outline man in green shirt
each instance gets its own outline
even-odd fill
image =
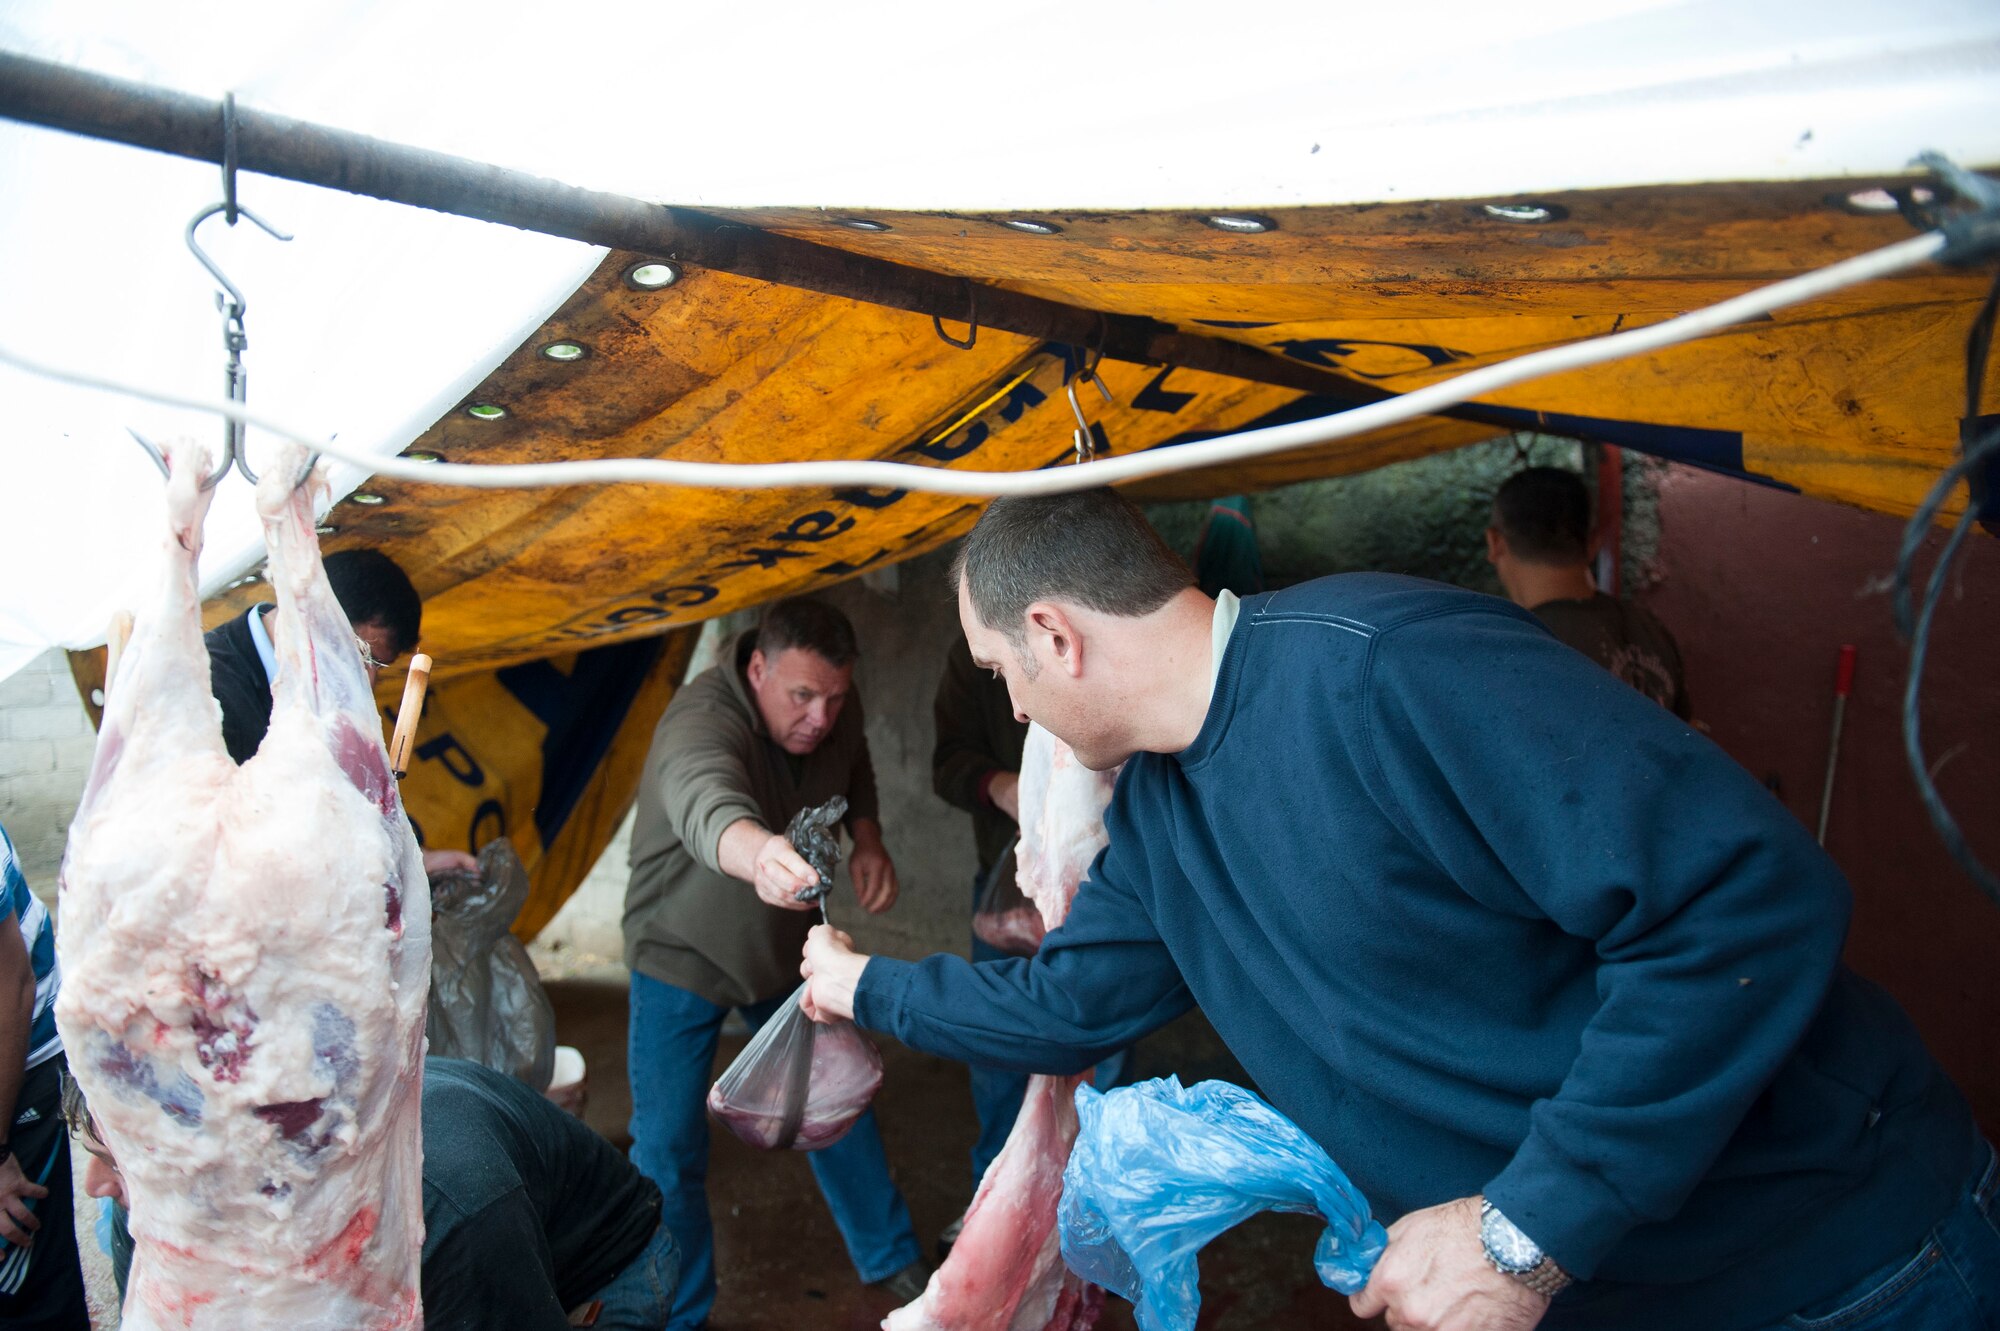
[[[894,866],[882,842],[875,783],[852,673],[858,652],[852,627],[839,610],[798,597],[771,605],[759,628],[725,644],[718,664],[681,687],[656,728],[637,802],[624,921],[626,962],[633,972],[628,1033],[634,1163],[663,1190],[667,1223],[682,1248],[683,1274],[670,1328],[691,1331],[702,1324],[717,1294],[707,1193],[708,1132],[705,1105],[721,1024],[733,1007],[755,1028],[773,1015],[798,984],[798,956],[819,911],[797,895],[817,878],[782,833],[797,812],[844,795],[853,850],[846,863],[859,903],[872,914],[888,910],[898,894]],[[907,1207],[890,1177],[875,1119],[869,1111],[839,1142],[811,1154],[812,1167],[860,1278],[907,1302],[921,1295],[926,1280]]]

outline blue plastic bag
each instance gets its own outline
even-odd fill
[[[1372,1219],[1366,1202],[1327,1153],[1261,1098],[1231,1083],[1209,1080],[1186,1088],[1170,1076],[1101,1094],[1084,1082],[1075,1093],[1081,1127],[1065,1171],[1059,1218],[1063,1257],[1072,1272],[1131,1301],[1142,1331],[1194,1331],[1199,1305],[1197,1252],[1212,1239],[1262,1209],[1318,1214],[1329,1222],[1315,1249],[1314,1264],[1322,1283],[1346,1295],[1361,1290],[1386,1243],[1385,1229]]]

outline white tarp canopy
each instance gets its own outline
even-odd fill
[[[254,107],[635,196],[688,205],[999,209],[1291,206],[1731,179],[1791,179],[1898,172],[1923,147],[1971,164],[2000,162],[2000,6],[1986,0],[1551,0],[1532,6],[1424,2],[1363,10],[1320,3],[1265,4],[1221,19],[1212,5],[1152,0],[978,6],[769,0],[752,8],[580,0],[535,5],[455,0],[296,0],[284,5],[10,0],[0,11],[0,48]],[[205,225],[203,242],[246,294],[250,406],[376,452],[402,449],[549,315],[601,257],[577,244],[247,175],[240,200],[298,238],[282,245],[248,226]],[[221,196],[215,167],[0,122],[0,347],[171,391],[222,395],[223,352],[212,284],[181,243],[186,219]],[[0,371],[0,679],[51,645],[89,646],[147,579],[160,528],[157,473],[124,432],[220,439],[219,421]],[[261,543],[243,482],[228,480],[210,517],[204,575],[211,589],[255,560]]]

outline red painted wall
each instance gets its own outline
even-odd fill
[[[1851,878],[1856,901],[1847,962],[1898,996],[1949,1073],[1970,1097],[1988,1135],[2000,1141],[2000,911],[1946,855],[1922,808],[1903,751],[1899,716],[1908,653],[1894,632],[1887,586],[1903,526],[1900,521],[1676,466],[1660,483],[1658,583],[1641,596],[1675,634],[1682,648],[1695,716],[1721,745],[1761,779],[1776,777],[1778,797],[1810,828],[1816,825],[1826,764],[1837,656],[1843,642],[1859,647],[1858,677],[1846,714],[1826,847]],[[1925,674],[1923,736],[1941,790],[1987,866],[2000,870],[2000,541],[1974,533],[1940,607]]]

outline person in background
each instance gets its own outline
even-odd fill
[[[1840,964],[1852,902],[1843,876],[1793,816],[1718,747],[1551,637],[1527,612],[1496,598],[1411,578],[1366,573],[1320,578],[1235,604],[1205,596],[1129,500],[1103,490],[993,501],[972,530],[955,568],[961,622],[975,663],[1003,674],[1017,711],[1049,728],[1092,771],[1126,763],[1104,821],[1109,842],[1036,956],[976,965],[948,953],[913,962],[860,954],[837,928],[813,928],[805,952],[808,1015],[853,1020],[943,1057],[1070,1075],[1199,1005],[1269,1101],[1330,1153],[1392,1227],[1354,1313],[1428,1331],[1763,1331],[1812,1325],[1863,1331],[1994,1326],[2000,1303],[2000,1161],[1898,1004]]]
[[[709,1135],[705,1103],[722,1023],[733,1008],[755,1029],[773,1016],[798,985],[796,958],[819,908],[797,897],[818,878],[783,835],[794,814],[844,795],[853,850],[846,863],[858,903],[871,914],[889,910],[898,895],[895,868],[882,842],[875,782],[852,672],[859,653],[852,626],[841,612],[819,601],[798,597],[771,604],[758,627],[725,644],[717,664],[679,689],[656,727],[637,800],[623,923],[626,962],[632,971],[628,1038],[634,1163],[661,1187],[685,1269],[671,1326],[686,1331],[702,1324],[717,1294],[707,1187]],[[928,1279],[905,1201],[891,1179],[874,1114],[869,1110],[838,1143],[810,1153],[810,1164],[860,1279],[907,1303],[920,1295]]]
[[[427,1058],[422,1091],[424,1243],[421,1260],[421,1294],[426,1331],[559,1331],[575,1324],[603,1331],[656,1331],[665,1325],[678,1277],[678,1250],[662,1219],[658,1189],[596,1132],[512,1078],[466,1060]],[[84,1178],[87,1194],[111,1202],[122,1216],[125,1190],[114,1159],[97,1132],[76,1081],[64,1077],[60,1115],[90,1155]],[[134,1253],[128,1229],[122,1245],[113,1248],[113,1271],[122,1299]]]
[[[0,959],[0,1326],[13,1331],[89,1331],[90,1322],[74,1232],[71,1165],[67,1135],[60,1129],[60,1081],[67,1067],[53,1012],[61,980],[51,917],[27,884],[4,828],[0,828]]]
[[[1514,474],[1495,493],[1491,523],[1485,531],[1487,555],[1508,598],[1537,617],[1555,636],[1686,721],[1691,717],[1678,646],[1666,628],[1644,607],[1598,592],[1589,568],[1596,549],[1588,491],[1578,474],[1561,468],[1533,467]]]
[[[269,727],[272,710],[272,683],[278,668],[272,634],[278,610],[274,604],[261,603],[203,635],[210,661],[212,692],[221,708],[223,739],[231,758],[240,765],[254,755]],[[365,548],[333,552],[322,559],[329,585],[351,624],[371,685],[380,671],[416,647],[421,631],[421,600],[404,571],[385,553]],[[456,871],[477,872],[477,861],[467,851],[425,848],[424,865],[427,876]]]
[[[1250,500],[1245,495],[1213,499],[1198,533],[1190,561],[1196,584],[1205,595],[1216,598],[1225,590],[1239,597],[1265,592],[1260,545],[1251,511]]]

